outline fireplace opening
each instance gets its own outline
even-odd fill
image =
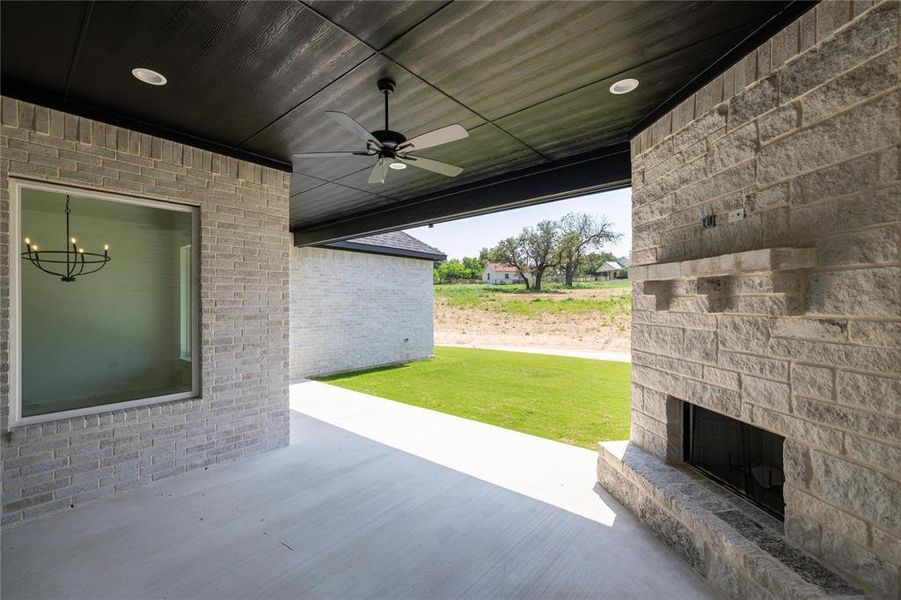
[[[780,519],[784,519],[783,479],[783,437],[683,401],[684,411],[683,457],[685,461],[710,478],[739,494]]]

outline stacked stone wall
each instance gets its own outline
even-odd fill
[[[632,442],[671,462],[681,457],[681,411],[674,409],[673,399],[695,403],[784,436],[786,537],[871,591],[898,594],[901,563],[901,272],[898,253],[901,234],[901,182],[899,178],[899,3],[822,2],[633,139],[633,264],[648,267],[643,281],[635,283],[633,329]],[[787,271],[777,267],[724,271],[713,277],[685,277],[674,263],[774,248],[806,248],[815,258],[811,267]],[[702,228],[701,219],[715,214],[716,227]],[[733,220],[732,211],[743,211],[744,219]]]

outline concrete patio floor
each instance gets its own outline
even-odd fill
[[[678,557],[649,534],[626,510],[595,485],[593,452],[313,382],[292,386],[292,446],[150,487],[124,497],[108,500],[7,529],[2,536],[2,598],[80,598],[125,600],[135,598],[429,598],[707,598],[713,593]]]

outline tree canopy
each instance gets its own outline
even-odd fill
[[[618,240],[622,236],[614,232],[612,223],[605,218],[579,213],[569,213],[557,221],[544,220],[532,227],[525,227],[519,235],[501,240],[494,248],[481,250],[480,258],[513,265],[525,281],[528,289],[540,290],[543,276],[548,269],[559,268],[563,272],[566,286],[571,287],[576,273],[585,271],[588,264],[599,270],[605,260],[614,260],[612,254],[604,253],[604,259],[597,264],[600,250],[604,244]]]
[[[453,259],[438,262],[434,263],[433,278],[435,282],[449,282],[463,280],[472,280],[481,279],[484,268],[487,262],[475,257],[465,257],[461,260]]]
[[[612,225],[605,217],[595,217],[589,214],[569,213],[562,218],[558,223],[560,231],[560,241],[558,245],[557,263],[564,271],[566,287],[572,287],[574,275],[584,262],[586,254],[589,250],[599,249],[604,243],[614,242],[622,236],[613,232]]]

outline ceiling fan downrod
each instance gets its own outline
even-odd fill
[[[385,112],[384,120],[385,124],[384,127],[384,131],[389,131],[389,95],[395,90],[396,86],[395,82],[389,78],[382,78],[377,83],[378,88],[384,95],[384,114]]]

